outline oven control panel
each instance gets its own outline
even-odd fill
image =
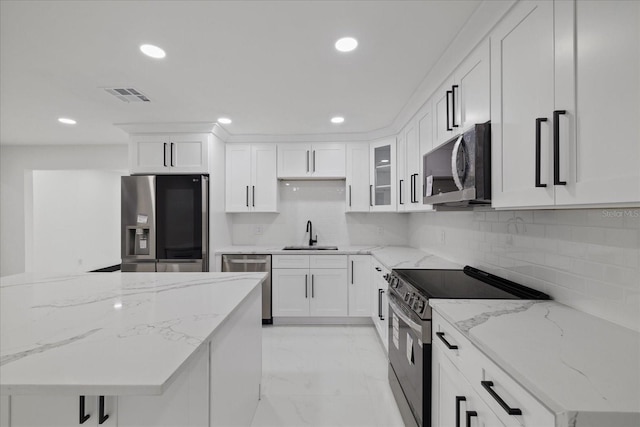
[[[428,308],[426,298],[420,294],[410,285],[397,276],[392,273],[390,274],[385,274],[384,278],[389,283],[390,289],[406,306],[422,318],[427,317],[426,312]]]

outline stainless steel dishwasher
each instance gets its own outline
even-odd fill
[[[271,270],[271,255],[257,255],[230,254],[226,255],[222,255],[222,272],[267,272],[267,277],[262,286],[262,324],[273,324],[272,311],[272,293]]]

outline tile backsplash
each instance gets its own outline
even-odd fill
[[[557,301],[627,327],[640,331],[640,209],[582,209],[578,210],[493,211],[417,213],[410,215],[409,233],[410,245],[462,264],[470,265],[548,293]]]
[[[345,180],[328,180],[326,181],[279,181],[279,213],[262,213],[232,214],[232,239],[234,245],[297,245],[308,244],[309,235],[305,232],[307,220],[312,220],[314,238],[317,233],[319,245],[408,245],[408,216],[392,213],[345,213]]]

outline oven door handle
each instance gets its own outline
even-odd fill
[[[409,317],[409,316],[403,309],[399,304],[394,301],[395,297],[391,296],[388,300],[390,306],[393,311],[393,313],[406,323],[409,327],[418,333],[418,336],[422,336],[422,326],[414,320]]]

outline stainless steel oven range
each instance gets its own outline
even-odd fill
[[[431,356],[432,334],[431,325],[432,313],[427,301],[431,298],[492,299],[550,299],[548,295],[466,265],[463,270],[394,269],[390,275],[384,275],[389,284],[389,381],[395,398],[406,426],[431,427]]]

